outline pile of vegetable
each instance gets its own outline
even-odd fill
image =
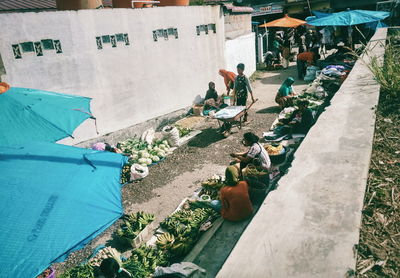
[[[176,128],[178,129],[180,138],[181,138],[189,134],[192,130],[189,128],[183,127],[179,125],[175,125]]]
[[[202,195],[209,195],[211,200],[215,200],[219,199],[219,193],[220,189],[224,186],[224,179],[222,176],[214,175],[214,176],[207,180],[201,183],[202,189],[200,193],[200,197]]]
[[[150,277],[153,272],[157,266],[167,266],[169,263],[169,258],[166,252],[151,246],[146,246],[145,244],[135,249],[134,249],[130,258],[122,264],[122,267],[132,274],[132,277],[137,278],[143,278]]]
[[[59,275],[57,275],[57,278],[94,278],[94,269],[91,265],[87,264],[82,264],[84,265],[79,265]]]
[[[160,249],[168,251],[172,257],[181,257],[187,254],[192,248],[197,241],[200,235],[200,229],[203,224],[218,217],[219,215],[216,211],[211,208],[195,208],[193,207],[189,209],[180,210],[168,217],[162,222],[160,223],[160,227],[167,231],[167,232],[158,236],[157,245]]]
[[[136,212],[138,213],[134,213],[127,215],[125,215],[121,218],[123,219],[123,223],[120,228],[116,231],[117,236],[126,240],[130,243],[133,239],[137,237],[142,230],[150,223],[155,219],[154,215],[152,214],[141,212]]]
[[[149,144],[137,138],[133,138],[117,144],[117,146],[125,153],[130,155],[130,158],[128,164],[132,165],[133,163],[137,163],[143,166],[147,166],[152,164],[157,163],[168,155],[172,153],[172,151],[166,139],[161,141],[161,140],[157,141],[153,144]]]
[[[277,155],[281,154],[284,150],[284,148],[282,144],[280,144],[276,146],[270,145],[271,144],[268,144],[264,145],[265,150],[269,153],[267,154],[274,156],[272,155]]]

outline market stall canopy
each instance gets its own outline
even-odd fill
[[[327,13],[316,11],[312,11],[313,15],[314,14],[313,16],[309,16],[304,19],[307,21],[307,22],[313,20],[318,19],[316,18],[321,18],[331,15],[331,13]]]
[[[307,22],[307,24],[315,26],[348,26],[373,22],[379,21],[389,17],[390,13],[388,12],[377,11],[361,10],[349,10],[341,12],[335,13],[328,16],[312,20]]]
[[[17,147],[0,147],[0,240],[2,244],[0,251],[0,277],[36,277],[51,264],[56,261],[63,261],[69,253],[81,248],[88,242],[102,232],[119,218],[123,212],[119,182],[121,169],[126,160],[124,156],[115,153],[96,151],[51,143],[37,142]]]
[[[307,22],[302,20],[290,17],[287,15],[283,16],[285,17],[266,23],[258,26],[261,27],[296,27],[304,24]]]
[[[388,27],[388,25],[380,21],[376,21],[376,22],[367,23],[366,26],[367,28],[375,30],[379,28],[383,28]]]
[[[89,118],[93,118],[90,109],[90,98],[32,89],[15,87],[12,87],[7,90],[3,89],[8,85],[1,83],[0,86],[4,92],[0,94],[0,145],[15,145],[33,141],[54,142],[67,137],[72,136],[74,130],[84,121]]]

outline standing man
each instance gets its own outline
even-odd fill
[[[253,103],[254,103],[254,99],[252,91],[249,80],[244,74],[245,65],[243,63],[239,63],[237,66],[237,70],[238,74],[235,79],[234,85],[235,105],[240,106],[246,106],[247,99],[248,95],[248,92],[250,92],[251,98]],[[244,122],[247,122],[247,112],[244,116]]]

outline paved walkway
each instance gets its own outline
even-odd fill
[[[353,246],[358,243],[361,212],[368,173],[374,130],[375,114],[374,107],[378,104],[379,87],[364,62],[359,60],[344,84],[332,99],[331,104],[320,117],[296,152],[294,161],[288,174],[280,180],[278,189],[270,193],[262,206],[245,231],[216,277],[287,278],[291,277],[302,278],[330,278],[345,277],[348,271],[354,270],[356,259],[353,253]],[[378,34],[370,40],[375,56],[383,57],[384,50],[381,43],[373,40],[386,39],[386,30],[379,29]],[[370,58],[365,56],[364,61],[368,62]]]

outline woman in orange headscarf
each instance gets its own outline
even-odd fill
[[[223,69],[221,69],[220,68],[219,73],[224,79],[224,82],[226,86],[227,91],[227,95],[229,95],[230,90],[233,89],[233,86],[236,75],[234,72],[227,71]]]

